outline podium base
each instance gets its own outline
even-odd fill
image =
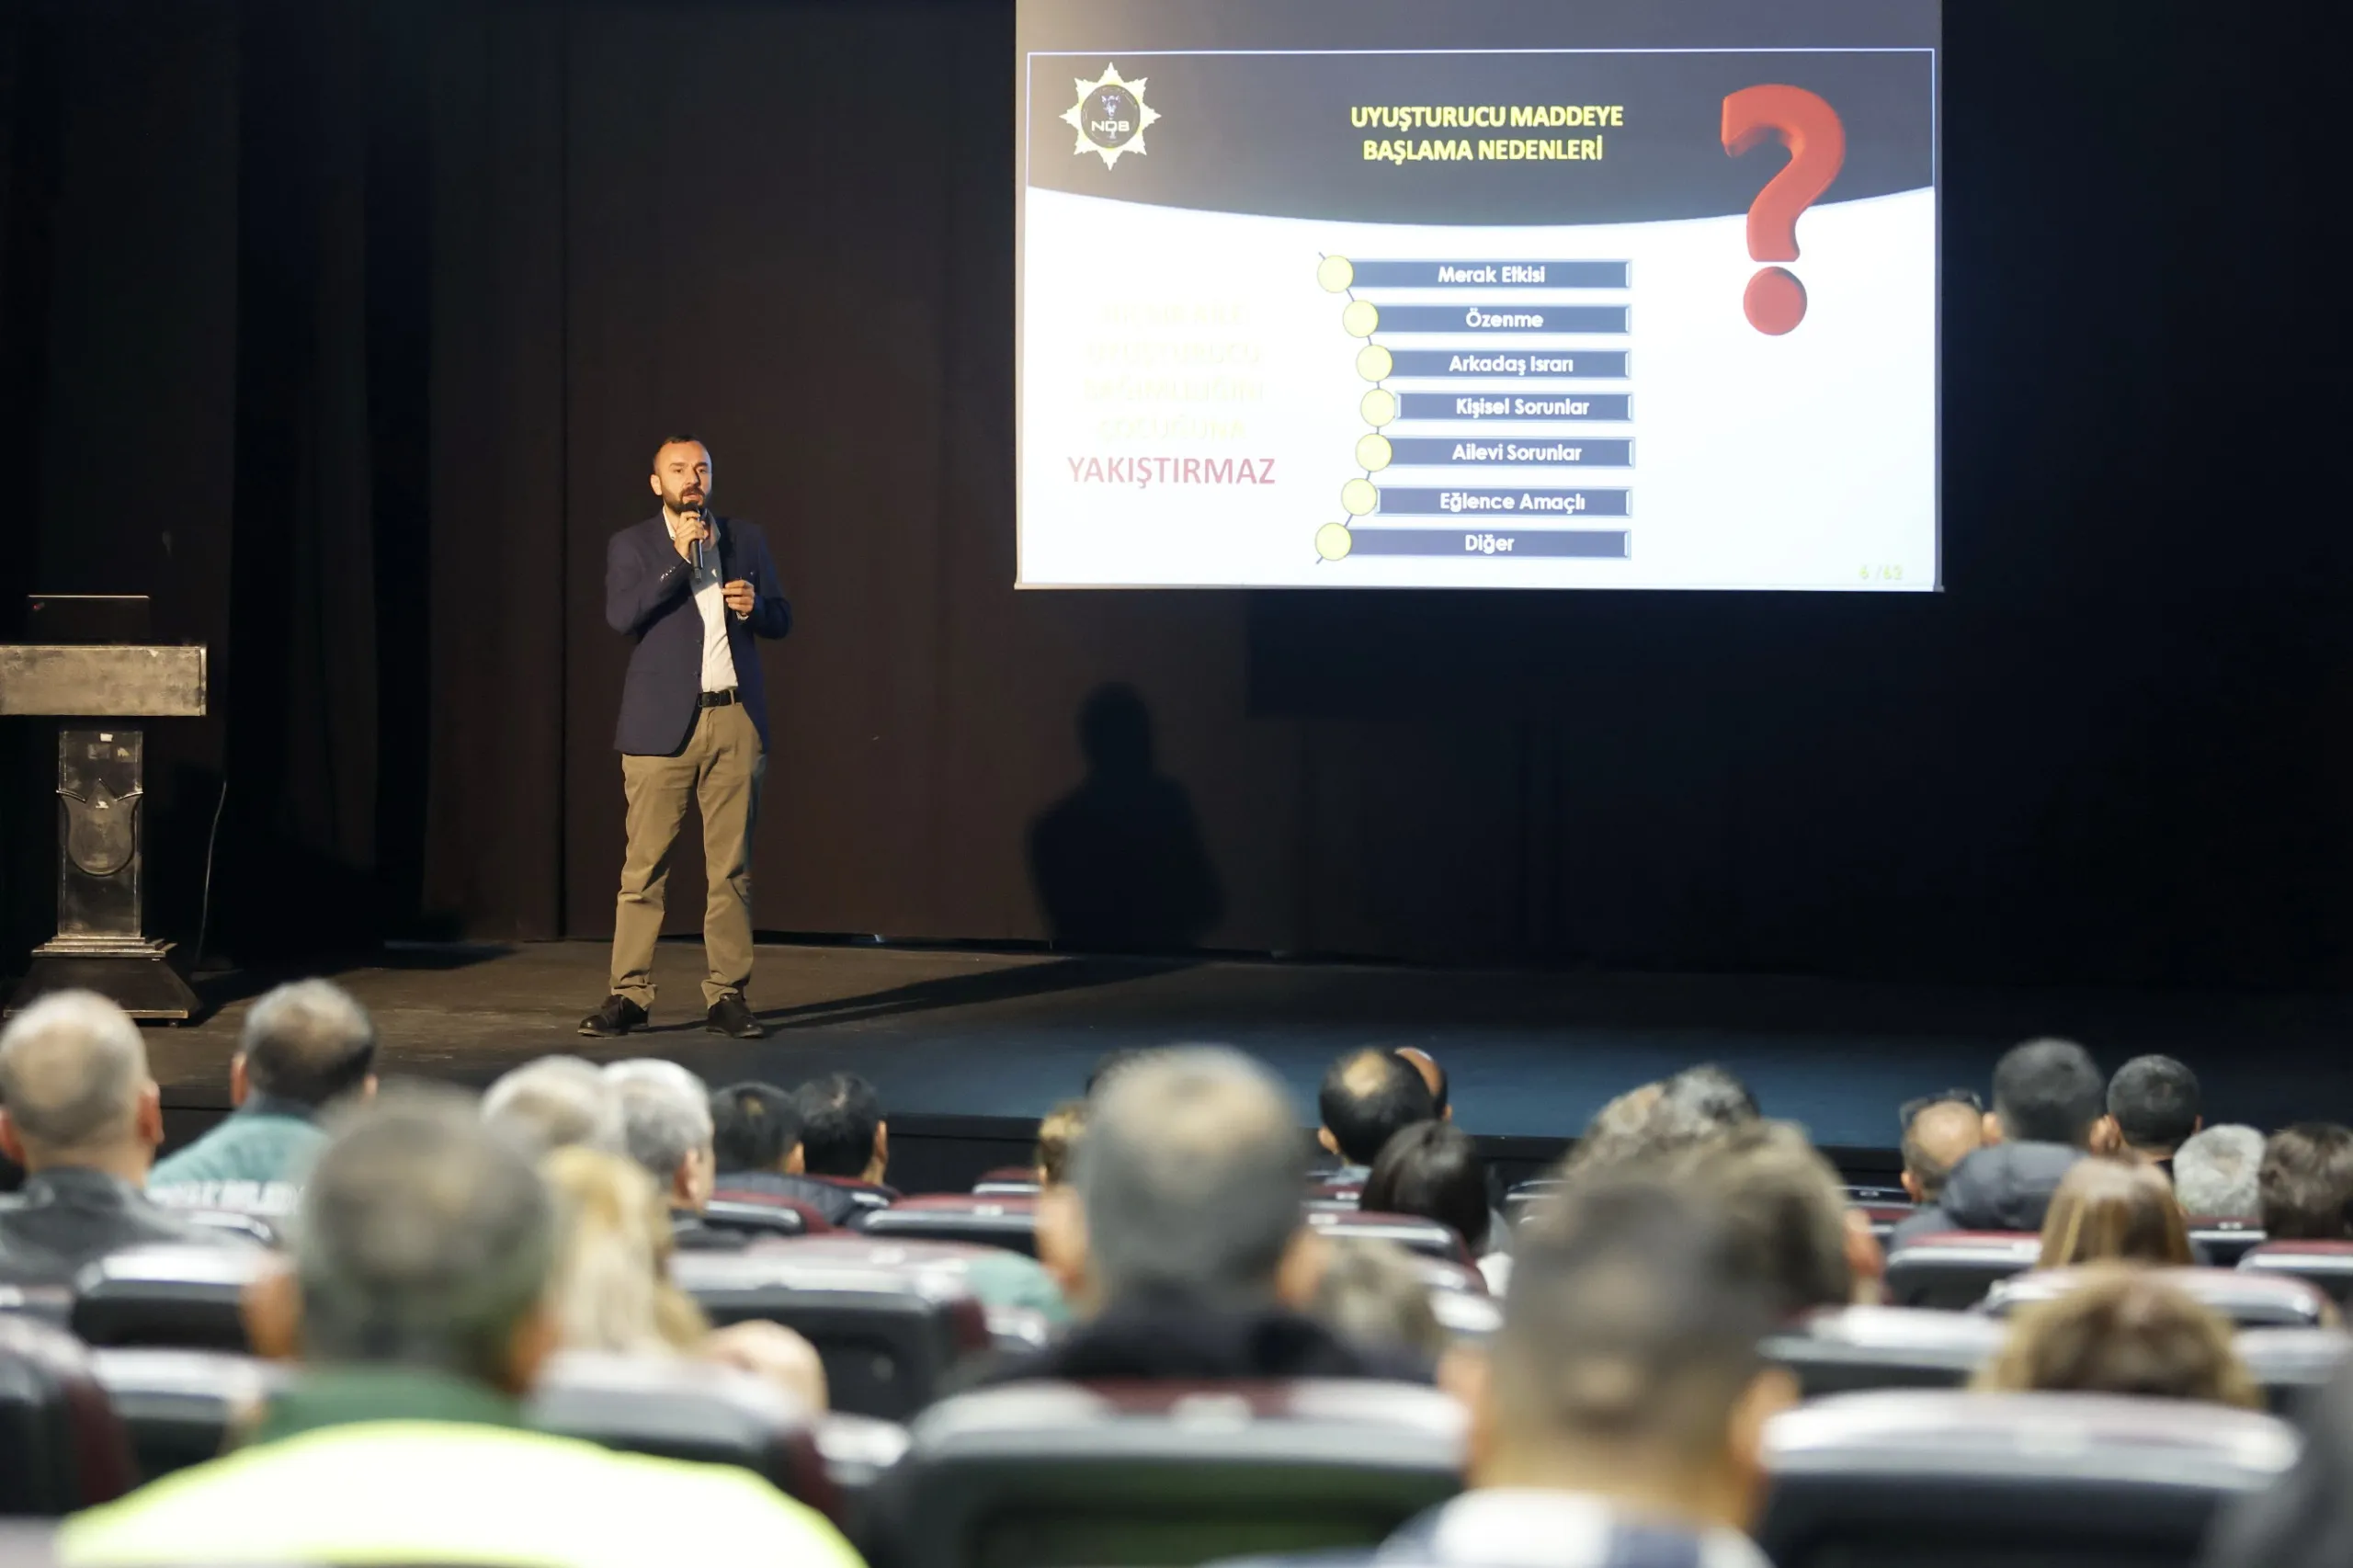
[[[200,999],[167,960],[174,944],[163,941],[74,941],[59,938],[34,949],[32,963],[4,1012],[9,1016],[21,1011],[42,995],[64,989],[87,989],[111,999],[135,1020],[188,1022],[200,1008]]]

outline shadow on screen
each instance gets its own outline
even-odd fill
[[[1131,686],[1112,683],[1095,689],[1081,706],[1076,727],[1087,770],[1084,779],[1030,824],[1029,846],[1030,869],[1055,946],[1092,952],[1178,952],[1197,948],[1222,915],[1223,894],[1186,787],[1155,770],[1151,714],[1140,694]]]

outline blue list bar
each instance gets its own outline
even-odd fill
[[[1378,512],[1383,516],[1457,515],[1493,522],[1565,521],[1583,516],[1618,517],[1630,517],[1631,492],[1625,489],[1495,488],[1382,488],[1379,492]]]
[[[1633,461],[1631,439],[1589,439],[1578,437],[1536,438],[1490,437],[1415,437],[1391,438],[1392,466],[1547,466],[1631,467]]]
[[[1376,331],[1383,333],[1511,334],[1626,334],[1631,308],[1621,305],[1567,305],[1532,301],[1435,305],[1394,304],[1378,306]]]
[[[1623,261],[1521,261],[1479,260],[1448,261],[1371,260],[1353,262],[1353,287],[1432,288],[1438,287],[1627,289],[1629,264]]]
[[[1523,556],[1562,558],[1629,558],[1631,534],[1624,530],[1472,530],[1358,528],[1351,530],[1350,556]]]
[[[1473,349],[1442,350],[1405,349],[1392,351],[1392,377],[1414,378],[1475,376],[1486,379],[1547,377],[1574,377],[1615,380],[1628,377],[1630,356],[1627,351],[1576,348],[1538,349],[1481,347]]]
[[[1449,419],[1519,421],[1623,421],[1631,418],[1631,393],[1528,392],[1487,391],[1471,393],[1408,392],[1399,394],[1400,418],[1407,420]]]

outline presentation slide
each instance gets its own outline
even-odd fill
[[[1017,554],[1021,586],[1556,587],[1932,591],[1938,587],[1937,0],[1021,0],[1017,28]]]

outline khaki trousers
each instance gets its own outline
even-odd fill
[[[758,733],[745,708],[739,703],[700,710],[686,746],[677,756],[621,756],[627,806],[627,842],[616,914],[609,990],[651,1010],[657,993],[652,976],[653,957],[664,919],[665,884],[674,850],[689,800],[699,804],[709,891],[703,926],[707,974],[702,986],[706,1008],[727,995],[740,996],[753,969],[750,856],[766,759]]]

